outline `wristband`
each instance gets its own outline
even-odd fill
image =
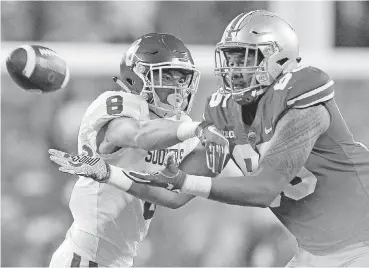
[[[179,126],[177,130],[177,137],[180,141],[184,141],[190,138],[196,137],[196,130],[200,122],[183,121]]]
[[[111,185],[124,191],[128,191],[132,185],[133,181],[126,176],[123,172],[122,169],[115,166],[110,165],[110,174],[109,179],[107,182],[107,184]]]
[[[212,185],[212,178],[208,177],[197,176],[191,175],[187,175],[187,177],[184,182],[183,186],[181,188],[181,192],[205,198],[209,197]]]

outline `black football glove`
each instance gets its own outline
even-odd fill
[[[178,166],[175,160],[175,156],[174,152],[169,152],[166,156],[164,160],[164,164],[165,168],[161,171],[150,173],[144,173],[132,171],[128,172],[123,170],[123,171],[129,178],[137,183],[146,184],[152,186],[164,188],[175,192],[179,192],[179,191],[183,185],[187,175],[177,168]]]

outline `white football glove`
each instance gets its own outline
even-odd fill
[[[78,155],[71,155],[65,152],[53,149],[50,149],[49,152],[51,160],[60,166],[59,169],[60,171],[74,175],[78,175],[88,177],[96,181],[101,183],[105,183],[109,180],[110,172],[110,168],[108,164],[102,159],[99,156],[95,155],[90,156],[85,153]]]
[[[219,174],[223,170],[227,157],[229,154],[229,141],[223,135],[214,125],[207,123],[204,121],[196,128],[196,135],[200,140],[200,141],[205,148],[206,154],[207,167],[215,174]]]

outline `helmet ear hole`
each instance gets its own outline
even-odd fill
[[[263,60],[265,59],[264,55],[260,49],[258,47],[257,52],[258,57],[257,60],[257,65],[260,65]]]
[[[131,78],[126,78],[127,83],[129,83],[132,87],[134,83],[134,82]]]
[[[124,84],[128,87],[129,87],[131,92],[135,94],[140,94],[144,86],[144,83],[138,75],[133,71],[129,68],[125,68],[121,73],[121,79]]]
[[[281,66],[283,66],[288,60],[288,58],[285,58],[281,59],[277,61],[276,62]]]

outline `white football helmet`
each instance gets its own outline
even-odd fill
[[[263,10],[258,10],[247,13],[243,13],[239,15],[231,21],[225,30],[221,40],[216,46],[215,53],[215,73],[222,81],[223,90],[227,93],[231,93],[233,98],[240,104],[245,105],[254,101],[273,83],[282,72],[296,68],[299,61],[299,43],[297,34],[288,22],[274,13]],[[225,53],[235,50],[242,51],[245,57],[242,65],[232,66],[229,63]],[[249,80],[245,86],[239,87],[234,86],[233,79],[235,74],[240,74],[250,76]],[[252,57],[252,62],[249,61]]]

